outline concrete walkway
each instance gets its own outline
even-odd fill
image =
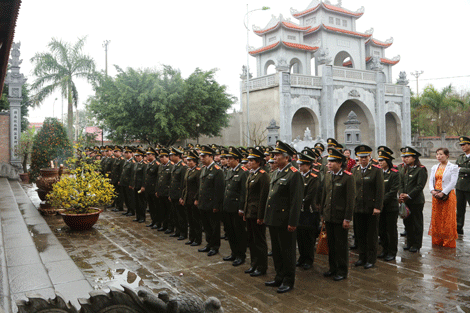
[[[63,296],[66,301],[70,301],[79,309],[77,298],[88,298],[88,293],[93,289],[59,242],[35,206],[17,181],[10,181],[5,178],[0,178],[0,262],[1,266],[0,277],[0,306],[6,312],[18,312],[15,300],[26,299],[27,294],[39,294],[47,298],[54,298],[56,292]]]

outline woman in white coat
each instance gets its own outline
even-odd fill
[[[429,188],[433,197],[432,204],[432,213],[430,229],[428,234],[432,236],[432,244],[447,247],[455,248],[457,235],[456,224],[456,197],[454,188],[458,178],[459,167],[448,161],[449,157],[449,150],[446,148],[440,148],[436,150],[436,157],[440,164],[433,165],[429,179]]]

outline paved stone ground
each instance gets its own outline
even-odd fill
[[[86,232],[72,232],[57,215],[45,218],[53,232],[94,289],[105,289],[109,286],[129,285],[135,288],[145,286],[156,292],[166,289],[170,294],[183,293],[194,293],[204,298],[214,296],[220,299],[226,312],[425,312],[470,312],[470,227],[466,227],[467,234],[459,238],[456,249],[432,247],[431,238],[427,234],[431,213],[430,196],[426,191],[427,201],[425,208],[425,233],[421,252],[413,254],[402,250],[403,238],[401,238],[397,261],[389,263],[378,261],[375,268],[367,270],[353,267],[358,255],[352,251],[350,255],[350,273],[347,280],[338,283],[323,277],[322,273],[327,270],[327,256],[316,255],[313,269],[306,271],[298,269],[294,292],[279,295],[274,288],[265,287],[264,282],[274,277],[274,268],[270,258],[268,273],[263,277],[253,278],[242,272],[250,266],[246,264],[236,268],[221,259],[230,253],[227,241],[223,241],[219,256],[208,257],[196,251],[198,247],[188,247],[181,242],[132,221],[133,217],[125,217],[118,213],[107,211],[102,214],[94,229]],[[32,188],[26,186],[26,190],[35,203],[39,202]],[[424,162],[429,169],[435,161],[428,160]],[[403,231],[403,223],[399,220],[399,231]],[[470,220],[467,213],[467,226]]]

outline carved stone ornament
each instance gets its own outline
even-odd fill
[[[347,94],[351,97],[359,98],[360,97],[360,93],[355,89],[352,90]]]
[[[240,79],[245,80],[247,77],[247,67],[248,66],[244,65],[242,67],[242,74],[240,75]],[[252,78],[252,74],[250,73],[249,72],[249,76],[250,80]]]
[[[371,66],[371,70],[377,71],[381,71],[383,69],[383,65],[382,67],[380,59],[379,57],[373,57],[371,62],[372,62]]]
[[[179,296],[170,299],[169,295],[165,292],[161,292],[156,296],[150,291],[140,289],[137,293],[128,287],[122,286],[124,291],[111,287],[109,292],[99,291],[91,291],[89,299],[77,299],[82,307],[78,311],[70,302],[66,303],[60,295],[56,295],[55,299],[45,299],[39,296],[29,296],[27,301],[23,300],[17,301],[18,313],[39,313],[54,312],[59,313],[63,312],[74,313],[175,313],[223,313],[223,309],[220,302],[217,298],[211,297],[204,302],[198,297],[194,296]]]
[[[279,72],[289,71],[289,66],[285,58],[281,57],[280,57],[277,59],[276,70]]]
[[[405,71],[401,71],[399,75],[399,77],[397,81],[397,84],[402,85],[408,85],[409,81],[407,78],[406,72]]]
[[[315,53],[317,55],[319,65],[320,64],[327,64],[327,65],[331,63],[332,59],[327,56],[329,56],[329,52],[328,48],[324,48],[322,47]]]

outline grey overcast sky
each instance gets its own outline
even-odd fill
[[[103,40],[110,40],[108,55],[109,75],[117,74],[112,64],[125,68],[159,67],[164,63],[180,69],[185,78],[197,67],[206,70],[218,68],[217,78],[220,83],[228,86],[228,92],[239,97],[239,77],[242,65],[246,64],[246,30],[243,23],[247,1],[184,0],[176,1],[146,0],[125,1],[117,0],[23,0],[17,23],[15,41],[21,41],[22,72],[26,75],[30,83],[34,80],[30,59],[37,52],[47,51],[47,45],[53,36],[74,43],[78,37],[88,36],[84,51],[95,59],[98,69],[104,69],[104,56]],[[393,69],[393,77],[397,78],[400,71],[407,71],[412,90],[416,92],[416,82],[409,73],[418,70],[424,71],[419,82],[419,90],[431,83],[439,89],[451,83],[459,90],[470,90],[470,62],[466,59],[470,46],[468,38],[470,7],[470,0],[397,0],[393,1],[373,0],[342,0],[343,8],[355,11],[364,5],[366,13],[357,21],[357,31],[362,32],[374,27],[374,38],[384,41],[390,37],[394,37],[394,44],[385,51],[388,59],[400,54],[401,60]],[[293,0],[289,1],[271,0],[249,0],[249,10],[269,5],[270,11],[257,11],[250,14],[250,24],[264,28],[273,15],[282,15],[297,22],[290,14],[291,7],[300,11],[306,8],[312,0]],[[58,93],[36,109],[30,111],[30,122],[42,122],[46,116],[61,117],[61,99]],[[79,108],[83,108],[85,100],[94,93],[92,88],[84,82],[78,82]],[[250,46],[261,47],[261,38],[250,32]],[[250,67],[254,69],[256,60],[250,56]],[[335,5],[337,0],[330,0]],[[238,103],[233,106],[238,109]]]

